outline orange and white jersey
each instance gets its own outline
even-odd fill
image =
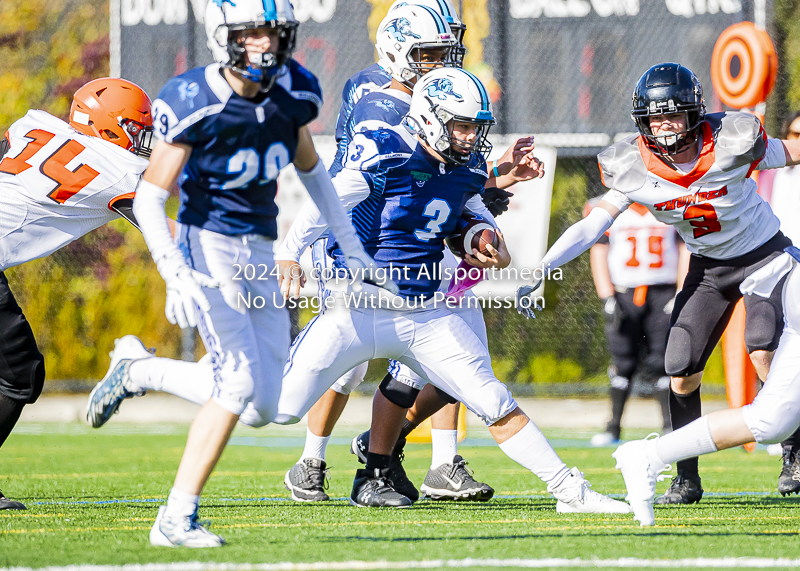
[[[63,121],[43,111],[32,110],[9,128],[5,136],[10,146],[0,162],[0,271],[49,254],[98,227],[118,217],[110,208],[117,200],[132,197],[141,174],[149,162],[110,142],[78,133]]]
[[[671,167],[651,152],[639,136],[630,136],[603,150],[598,156],[603,183],[611,189],[602,199],[622,210],[634,203],[645,205],[658,220],[675,228],[685,242],[690,252],[714,259],[727,259],[743,255],[761,246],[778,232],[780,224],[767,203],[758,195],[755,182],[749,178],[753,171],[786,166],[782,142],[768,138],[758,119],[749,113],[732,112],[708,114],[702,126],[701,152],[692,169],[685,173]]]

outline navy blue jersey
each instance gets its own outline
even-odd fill
[[[352,222],[366,250],[380,267],[407,268],[399,275],[393,270],[392,278],[397,282],[401,295],[408,297],[430,297],[440,285],[439,264],[443,257],[444,238],[452,234],[468,199],[482,192],[487,179],[486,162],[477,154],[472,164],[463,166],[444,164],[436,160],[402,127],[362,132],[355,135],[348,148],[341,177],[351,177],[356,170],[369,187],[369,196],[351,211]],[[338,265],[343,263],[341,253],[334,245],[330,249]]]
[[[352,128],[351,115],[356,105],[362,97],[371,91],[389,86],[391,82],[391,75],[382,67],[376,63],[353,75],[345,83],[342,93],[342,101],[336,123],[335,138],[337,142],[337,152],[329,172],[333,175],[342,168],[342,158],[353,133]]]
[[[245,99],[236,94],[222,75],[219,64],[194,69],[171,79],[162,89],[154,105],[154,127],[156,137],[170,143],[192,146],[192,152],[179,180],[181,204],[178,215],[179,222],[227,235],[260,234],[276,239],[278,207],[275,202],[278,172],[294,160],[300,128],[316,118],[323,101],[317,78],[293,60],[289,60],[286,73],[281,75],[269,92],[254,99]]]

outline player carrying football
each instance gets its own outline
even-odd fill
[[[0,142],[0,193],[3,213],[0,217],[0,372],[0,447],[11,433],[25,405],[34,403],[40,395],[45,377],[45,365],[30,326],[9,288],[4,271],[28,261],[47,256],[76,239],[121,215],[136,224],[131,211],[133,196],[139,177],[146,167],[152,139],[151,100],[137,85],[121,79],[104,78],[89,82],[74,94],[68,124],[44,111],[32,110],[10,127]],[[26,509],[22,503],[8,500],[0,492],[0,509]]]
[[[623,139],[597,155],[604,184],[611,189],[587,217],[566,230],[541,261],[544,266],[554,268],[569,262],[597,241],[620,213],[636,202],[647,207],[659,221],[675,226],[692,255],[683,288],[676,297],[666,349],[665,368],[671,379],[670,411],[673,430],[700,418],[700,384],[705,364],[724,331],[737,301],[741,298],[740,285],[751,274],[777,257],[792,243],[779,231],[779,222],[767,203],[757,194],[755,182],[749,178],[754,170],[776,168],[800,163],[800,142],[768,138],[758,119],[749,113],[729,112],[706,114],[700,82],[690,70],[673,62],[653,66],[639,80],[633,92],[633,118],[640,133]],[[765,379],[783,327],[782,282],[765,297],[745,293],[746,323],[745,342],[760,378]],[[693,503],[703,497],[696,457],[678,461],[678,475],[659,503]],[[530,285],[518,290],[519,299],[530,294]]]

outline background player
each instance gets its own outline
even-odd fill
[[[96,228],[122,215],[136,225],[131,211],[133,194],[140,174],[146,169],[152,138],[151,100],[137,85],[121,79],[104,78],[89,82],[74,94],[68,124],[44,111],[32,110],[10,127],[0,142],[0,193],[4,213],[0,220],[0,349],[0,447],[5,442],[19,418],[24,406],[36,402],[45,380],[45,365],[30,326],[9,288],[4,271],[28,261],[46,256]],[[0,509],[26,509],[22,503],[9,500],[0,493]]]
[[[541,263],[553,269],[571,260],[596,242],[625,208],[636,202],[646,206],[656,218],[675,227],[692,254],[683,288],[677,296],[671,319],[665,359],[666,372],[671,376],[670,412],[673,431],[700,417],[700,383],[705,364],[719,340],[741,295],[739,287],[746,277],[781,254],[791,243],[779,230],[779,222],[765,201],[757,194],[755,182],[749,177],[753,170],[776,168],[800,163],[800,142],[768,138],[757,117],[746,113],[730,112],[706,114],[700,82],[690,70],[675,63],[664,63],[648,69],[634,88],[632,115],[640,134],[627,137],[597,155],[604,183],[610,190],[588,216],[569,228],[548,251]],[[783,327],[780,286],[768,297],[744,295],[746,313],[745,342],[760,378],[765,379]],[[696,458],[678,462],[678,475],[659,503],[692,503],[700,500],[703,494]],[[531,285],[518,290],[519,299],[531,294]]]
[[[789,273],[782,290],[785,327],[765,384],[752,403],[740,408],[715,411],[665,436],[630,442],[619,447],[613,455],[624,478],[635,519],[639,520],[642,526],[654,525],[653,499],[658,474],[670,468],[669,464],[692,457],[738,446],[754,441],[766,444],[780,442],[795,432],[800,424],[800,271],[796,270],[800,257],[800,250],[790,246],[785,254],[746,278],[740,287],[743,294],[769,297]]]
[[[372,264],[355,235],[315,149],[306,125],[316,117],[322,102],[317,78],[291,59],[298,25],[288,0],[267,3],[256,0],[239,0],[234,4],[210,0],[204,15],[209,46],[217,63],[188,72],[167,82],[154,106],[158,141],[133,203],[148,247],[167,286],[167,318],[182,327],[197,324],[212,359],[215,383],[211,399],[202,406],[190,428],[186,448],[166,506],[162,506],[150,534],[150,543],[163,546],[216,547],[225,542],[197,522],[198,498],[228,440],[233,427],[250,400],[258,399],[260,410],[268,412],[280,391],[280,374],[289,346],[289,320],[287,310],[270,305],[278,290],[275,280],[235,280],[235,264],[273,267],[272,242],[277,236],[276,179],[281,168],[293,162],[302,181],[343,245],[349,267],[366,269]],[[179,246],[172,241],[164,213],[164,202],[180,174],[181,197]],[[262,295],[268,306],[251,312],[238,301],[238,294]],[[122,375],[128,363],[121,364],[118,374]]]
[[[415,87],[406,124],[417,134],[415,139],[402,127],[357,134],[349,147],[343,170],[333,179],[342,200],[350,208],[360,237],[381,267],[400,267],[400,296],[383,296],[393,310],[366,303],[347,308],[339,295],[338,304],[309,323],[293,345],[286,369],[276,422],[295,424],[342,373],[371,358],[395,358],[463,403],[484,420],[505,453],[541,477],[559,500],[559,510],[576,511],[626,512],[629,507],[589,490],[578,469],[568,470],[538,430],[519,409],[505,386],[493,376],[487,347],[465,313],[438,305],[419,306],[424,298],[429,304],[440,282],[429,271],[442,260],[443,238],[452,233],[463,208],[483,190],[487,175],[481,154],[491,148],[486,141],[487,130],[494,121],[487,93],[476,77],[461,70],[444,68],[428,73]],[[366,468],[357,472],[350,503],[363,506],[408,506],[412,501],[395,490],[387,472],[405,409],[402,403],[391,403],[398,394],[392,381],[381,383],[381,392],[391,407],[373,408],[373,418],[389,413],[394,435],[371,436]],[[511,261],[501,239],[500,247],[487,262],[499,268]],[[412,170],[426,175],[425,185],[415,185]],[[434,102],[432,93],[442,94]]]
[[[633,388],[634,376],[638,374],[643,381],[651,385],[652,394],[661,407],[664,434],[670,430],[669,411],[669,380],[664,369],[664,353],[676,289],[681,289],[688,263],[688,252],[673,227],[661,223],[642,205],[634,204],[618,217],[606,233],[591,247],[590,254],[592,277],[606,317],[605,329],[608,350],[612,357],[612,364],[609,369],[611,410],[611,418],[604,432],[594,435],[590,441],[593,446],[607,446],[620,441],[621,421],[625,404]],[[586,216],[599,201],[599,197],[588,202],[584,210]]]

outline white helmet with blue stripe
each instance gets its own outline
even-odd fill
[[[391,11],[379,25],[376,37],[376,46],[381,62],[393,78],[411,89],[417,79],[432,69],[450,64],[450,51],[458,45],[448,25],[437,12],[430,8],[410,4]],[[422,61],[425,50],[437,50],[441,51],[437,58],[432,59],[426,53],[426,61]]]
[[[449,162],[457,164],[468,164],[477,152],[487,156],[492,147],[487,138],[490,127],[495,124],[491,102],[486,89],[477,77],[467,71],[457,68],[440,68],[425,75],[414,87],[409,111],[404,120],[404,124],[423,141]],[[475,139],[468,141],[457,139],[452,135],[453,123],[469,123],[475,126]]]
[[[266,91],[271,87],[287,60],[291,57],[296,45],[296,31],[299,23],[294,16],[290,0],[209,0],[206,8],[205,23],[208,45],[215,60],[225,67],[231,68],[251,81],[260,82],[262,91]],[[263,27],[278,29],[278,52],[261,54],[259,61],[248,61],[248,56],[244,46],[242,31]]]
[[[389,13],[401,6],[409,5],[409,4],[428,7],[436,11],[449,26],[452,33],[455,37],[457,44],[451,51],[451,55],[452,65],[456,67],[463,67],[463,60],[466,50],[463,43],[466,26],[459,17],[453,4],[448,0],[396,0],[389,9]]]

